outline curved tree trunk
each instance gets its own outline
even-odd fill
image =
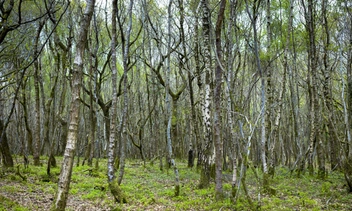
[[[65,210],[68,195],[73,164],[78,132],[78,127],[80,112],[80,97],[81,85],[82,81],[84,53],[87,39],[89,26],[94,9],[95,0],[87,0],[87,5],[82,17],[80,25],[79,34],[79,40],[77,41],[76,52],[73,69],[72,76],[72,96],[70,112],[70,118],[69,129],[67,137],[67,142],[64,157],[60,174],[59,178],[58,187],[55,199],[53,203],[52,210],[61,211]]]

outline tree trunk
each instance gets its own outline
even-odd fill
[[[171,60],[170,62],[171,46],[171,26],[172,14],[171,10],[173,2],[173,0],[169,0],[168,11],[168,45],[167,66],[165,76],[166,74],[165,93],[165,101],[167,113],[168,122],[167,125],[167,131],[166,135],[167,139],[167,143],[168,155],[170,164],[174,171],[175,177],[175,191],[174,189],[175,196],[179,196],[180,192],[179,175],[178,170],[174,157],[172,147],[171,133],[172,119],[172,105],[171,105],[169,89],[170,76]]]
[[[216,182],[215,191],[215,195],[217,200],[223,199],[222,180],[223,156],[223,149],[222,130],[221,123],[222,125],[221,110],[221,100],[223,73],[223,63],[221,41],[221,31],[224,19],[224,13],[226,5],[226,0],[222,0],[220,4],[216,26],[215,34],[216,40],[217,65],[215,72],[215,84],[214,101],[215,105],[214,118],[214,126],[215,150],[215,184]]]
[[[76,51],[72,75],[72,96],[70,112],[70,120],[69,129],[67,137],[67,142],[62,166],[59,178],[58,187],[55,199],[52,208],[52,210],[62,211],[65,210],[69,189],[71,176],[78,133],[78,127],[80,112],[80,94],[82,79],[84,59],[84,53],[87,39],[88,31],[91,19],[94,9],[95,0],[87,0],[87,5],[82,17],[80,25],[79,34],[79,38],[77,42]]]
[[[6,133],[6,131],[4,131],[4,125],[0,117],[0,150],[2,158],[2,162],[5,167],[14,167],[14,165],[11,153],[9,147],[7,138]]]
[[[344,173],[345,179],[347,183],[349,192],[352,192],[352,139],[350,125],[350,117],[348,114],[348,110],[344,95],[345,83],[343,77],[344,76],[341,76],[342,82],[342,89],[341,94],[342,102],[344,110],[344,121],[347,139],[347,143],[346,156],[348,157],[343,160],[344,169]],[[352,93],[347,92],[348,96]],[[350,71],[349,69],[347,72]]]
[[[325,101],[325,105],[328,113],[326,122],[327,122],[326,136],[327,140],[330,144],[330,161],[331,169],[335,171],[338,166],[338,137],[335,132],[334,127],[334,113],[332,100],[331,83],[331,68],[329,63],[330,57],[329,59],[330,38],[330,34],[328,22],[327,12],[328,0],[323,0],[322,5],[323,18],[324,36],[323,34],[324,40],[324,56],[323,54],[324,71],[323,92]]]
[[[267,162],[266,143],[267,145],[266,134],[266,125],[265,121],[266,105],[266,97],[265,78],[264,73],[261,66],[261,61],[259,55],[260,50],[258,45],[259,43],[257,32],[257,27],[258,9],[260,5],[260,1],[255,1],[254,3],[253,10],[253,14],[251,14],[249,10],[248,1],[246,1],[246,9],[249,16],[251,20],[252,30],[253,28],[254,46],[254,51],[256,63],[257,70],[259,74],[261,83],[261,100],[260,113],[262,116],[261,122],[260,151],[260,155],[262,164],[263,174],[263,187],[265,192],[270,192],[269,187],[269,179]]]
[[[51,104],[54,98],[54,94],[56,89],[57,79],[58,81],[58,76],[56,76],[54,80],[54,83],[52,88],[51,89],[48,101],[45,103],[44,108],[45,114],[44,119],[45,117],[44,126],[44,143],[47,143],[48,147],[46,150],[47,150],[48,156],[49,158],[47,164],[47,172],[48,176],[50,176],[50,172],[51,166],[56,167],[56,160],[53,153],[54,153],[53,146],[53,141],[51,141],[50,136],[50,127],[49,123],[52,121],[53,121],[51,113]],[[45,102],[44,93],[43,91],[42,92],[42,98],[43,102]],[[43,83],[41,83],[42,90],[45,90],[43,88]]]
[[[274,159],[274,153],[275,139],[273,131],[273,125],[272,123],[274,114],[273,103],[273,86],[271,81],[272,79],[273,68],[271,59],[272,59],[272,49],[271,43],[272,43],[271,16],[271,0],[266,0],[266,13],[267,19],[266,17],[267,23],[266,27],[267,29],[267,47],[266,64],[267,62],[266,71],[266,95],[267,93],[266,110],[264,111],[265,119],[265,126],[267,145],[264,149],[268,149],[267,153],[268,161],[268,174],[273,177],[275,172]]]
[[[40,78],[40,69],[39,58],[37,58],[34,63],[34,78],[35,98],[35,117],[36,121],[35,122],[34,139],[35,143],[33,155],[34,165],[39,167],[40,163],[40,154],[41,134],[41,119],[40,98],[40,89],[39,85],[40,81],[39,76]],[[34,57],[38,57],[38,45],[41,32],[42,29],[44,25],[44,22],[40,21],[37,30],[37,32],[34,45]]]
[[[346,103],[344,95],[344,83],[343,76],[341,76],[342,82],[343,80],[342,96],[342,100],[344,107],[344,120],[347,139],[347,146],[346,153],[347,157],[344,162],[344,173],[345,177],[348,187],[349,192],[352,192],[352,136],[351,132],[352,118],[352,64],[352,35],[351,31],[352,27],[352,13],[351,8],[346,8],[350,10],[348,11],[349,17],[348,27],[350,32],[349,37],[349,47],[348,51],[347,70],[347,103]],[[341,72],[343,72],[342,69]]]
[[[318,173],[318,177],[325,178],[325,162],[324,157],[322,153],[324,148],[323,143],[319,136],[318,120],[317,120],[319,112],[318,90],[317,73],[317,56],[316,51],[315,28],[314,9],[313,0],[308,0],[308,7],[305,7],[304,2],[302,2],[305,8],[306,28],[308,35],[309,39],[308,52],[308,79],[310,79],[310,84],[308,80],[308,91],[310,102],[310,129],[309,142],[308,167],[309,174],[312,175],[314,174],[313,162],[314,160],[314,149],[317,143],[319,145],[317,148],[319,172]]]
[[[130,47],[130,38],[132,27],[132,9],[134,2],[133,0],[130,0],[130,2],[127,14],[129,15],[128,20],[127,32],[126,33],[124,38],[123,36],[123,32],[121,31],[122,44],[123,54],[123,67],[124,71],[123,78],[123,93],[124,99],[123,104],[124,104],[122,117],[121,124],[122,129],[121,142],[121,146],[120,152],[121,152],[119,160],[120,162],[120,170],[118,180],[118,184],[120,185],[122,181],[124,173],[125,164],[127,137],[128,139],[127,130],[128,108],[128,100],[129,102],[128,93],[128,74],[127,76],[128,70],[129,51]],[[119,20],[120,30],[122,30],[122,25],[121,24]]]
[[[198,130],[195,106],[194,97],[194,92],[192,83],[193,81],[192,73],[191,71],[187,71],[187,75],[189,92],[189,96],[191,111],[191,116],[189,124],[189,138],[188,147],[189,145],[188,152],[188,167],[191,168],[194,166],[195,150],[198,144],[197,145],[198,137],[199,137]],[[187,64],[188,60],[187,53],[187,47],[186,38],[184,30],[184,4],[183,0],[179,0],[180,20],[180,37],[182,45],[182,53],[183,51],[182,59],[180,59],[180,67],[181,71],[184,69]]]
[[[111,48],[112,54],[111,58],[112,80],[113,93],[112,94],[112,108],[111,115],[109,143],[108,152],[108,172],[107,172],[109,187],[112,194],[116,202],[126,202],[126,199],[122,193],[115,175],[115,156],[116,158],[115,148],[116,142],[117,144],[116,137],[118,136],[117,131],[117,90],[117,77],[116,56],[116,52],[117,32],[116,28],[117,10],[117,0],[113,0],[112,5],[112,35]],[[130,5],[132,9],[133,2],[131,0]],[[123,174],[120,173],[121,181]]]
[[[199,54],[200,56],[199,47],[200,49],[199,40],[199,32],[198,28],[199,22],[199,18],[198,16],[200,3],[198,7],[194,12],[195,16],[194,28],[195,28],[194,32],[195,32],[194,36],[195,36],[194,46],[195,56],[194,54],[195,64],[195,69],[197,77],[197,85],[199,90],[199,94],[202,101],[204,91],[203,86],[202,74],[201,72]],[[201,158],[203,142],[203,137],[205,136],[201,136],[201,133],[197,123],[197,143],[197,149],[196,147],[197,155],[197,164],[196,166],[198,171],[201,167],[202,158],[201,160]],[[198,123],[197,118],[196,121]]]
[[[203,14],[202,21],[203,31],[204,59],[204,63],[205,85],[204,85],[201,98],[202,102],[202,112],[204,133],[203,140],[204,140],[200,157],[202,166],[200,178],[199,188],[205,188],[209,186],[211,173],[210,170],[211,165],[210,161],[213,150],[212,134],[211,121],[211,86],[210,88],[211,78],[210,74],[211,70],[211,52],[210,43],[211,45],[210,38],[210,11],[208,6],[209,2],[208,0],[201,0],[201,6],[203,10]]]
[[[226,104],[227,117],[228,121],[229,132],[228,137],[229,135],[230,153],[229,151],[230,160],[232,160],[232,182],[231,180],[232,188],[232,196],[234,199],[237,194],[237,171],[238,167],[237,164],[237,160],[239,149],[239,145],[236,136],[234,128],[234,122],[232,109],[233,101],[233,94],[234,90],[231,85],[235,79],[233,77],[233,68],[235,55],[237,52],[238,47],[236,45],[236,51],[234,52],[233,36],[236,36],[236,44],[238,45],[237,39],[238,39],[237,35],[238,34],[234,35],[234,30],[236,30],[236,20],[237,16],[236,11],[238,5],[238,1],[236,0],[235,1],[231,0],[230,3],[230,21],[228,22],[227,41],[227,73],[225,90]]]
[[[26,153],[33,154],[33,135],[32,130],[29,125],[28,116],[29,118],[28,112],[26,92],[25,88],[26,86],[26,81],[22,83],[22,100],[20,100],[21,105],[22,104],[24,115],[23,113],[25,126],[27,133],[27,144],[28,152]]]

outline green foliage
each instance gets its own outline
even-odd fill
[[[0,196],[0,210],[4,210],[4,211],[8,210],[21,211],[28,211],[31,210],[27,208],[22,206],[15,202],[7,198],[2,196],[1,194]]]
[[[94,199],[104,198],[104,195],[107,193],[104,191],[99,190],[101,189],[92,189],[86,194],[82,195],[82,199],[94,200],[92,201],[96,200]]]
[[[186,161],[178,161],[180,177],[180,195],[175,197],[174,177],[166,172],[161,172],[157,166],[149,166],[145,168],[141,165],[135,165],[136,161],[127,161],[124,181],[118,190],[129,203],[121,204],[114,201],[107,183],[106,170],[106,160],[100,160],[100,168],[97,170],[87,166],[74,167],[73,170],[69,196],[76,201],[80,201],[112,210],[152,210],[156,209],[167,210],[251,210],[256,209],[269,210],[346,210],[351,206],[352,196],[347,194],[344,185],[343,173],[337,172],[329,173],[329,179],[324,181],[305,175],[300,178],[291,177],[289,169],[278,167],[274,178],[270,181],[271,187],[276,190],[276,196],[263,193],[253,171],[249,170],[246,177],[247,190],[254,205],[250,204],[243,191],[242,185],[238,191],[238,197],[235,203],[232,194],[232,185],[227,178],[231,178],[230,173],[224,171],[223,199],[215,201],[214,182],[210,183],[208,188],[198,189],[199,173],[194,169],[188,169]],[[23,169],[22,173],[27,177],[28,182],[16,177],[12,180],[9,175],[15,175],[15,171],[5,172],[4,178],[11,184],[0,186],[0,191],[9,194],[33,194],[33,200],[40,201],[43,195],[54,196],[57,185],[52,179],[43,182],[42,178],[45,174],[45,167],[37,167],[30,165],[28,169]],[[39,210],[42,209],[33,203],[30,207],[22,206],[0,194],[0,210]],[[60,172],[60,168],[53,168],[52,171],[56,178]],[[262,178],[261,172],[257,171],[258,177]],[[258,201],[259,192],[261,195]],[[74,210],[72,207],[67,210]]]
[[[321,193],[324,195],[329,197],[330,195],[331,197],[331,184],[328,182],[324,182],[321,187]]]

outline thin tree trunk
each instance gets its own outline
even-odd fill
[[[96,137],[96,126],[97,120],[95,114],[96,113],[94,107],[94,99],[97,99],[96,94],[95,95],[96,91],[93,80],[94,77],[96,82],[97,78],[92,76],[94,75],[92,74],[96,75],[96,69],[98,64],[97,59],[97,54],[99,47],[99,41],[97,31],[96,22],[96,18],[94,14],[93,19],[93,21],[96,33],[96,44],[94,49],[92,49],[90,58],[89,59],[90,68],[89,75],[90,75],[88,84],[91,95],[89,99],[89,114],[90,128],[88,136],[88,142],[83,164],[85,160],[88,160],[88,166],[92,166],[93,164],[94,149],[94,145]]]
[[[234,49],[233,39],[234,34],[233,32],[236,26],[236,19],[237,15],[235,10],[237,9],[238,1],[236,0],[230,0],[230,20],[228,24],[227,39],[227,75],[226,79],[225,94],[227,103],[227,114],[229,130],[230,155],[232,162],[232,196],[234,199],[237,194],[237,168],[238,170],[237,162],[237,158],[239,150],[239,145],[236,138],[235,139],[234,123],[232,111],[233,99],[232,95],[233,91],[231,84],[233,81],[233,73],[234,57],[233,53]],[[237,40],[237,34],[236,36],[236,42]],[[237,46],[235,52],[235,54],[237,50]],[[235,43],[238,44],[238,42]]]
[[[35,98],[35,115],[36,123],[35,121],[34,140],[34,145],[35,143],[33,155],[34,165],[39,167],[40,163],[40,153],[41,133],[41,120],[40,99],[40,89],[39,85],[40,81],[39,77],[40,71],[39,58],[37,58],[34,63],[34,78]],[[34,47],[34,56],[37,57],[38,53],[38,45],[41,32],[42,29],[44,25],[44,22],[40,21],[37,30]]]
[[[116,139],[117,133],[116,135],[117,129],[117,89],[117,77],[116,56],[116,52],[117,32],[116,28],[117,10],[117,0],[112,0],[112,31],[111,50],[112,54],[111,58],[112,80],[113,93],[112,94],[112,109],[111,113],[110,132],[109,136],[108,159],[108,165],[107,163],[108,170],[107,172],[109,188],[116,202],[126,202],[126,200],[122,193],[115,175],[115,156],[116,158],[115,147],[117,142]]]
[[[188,147],[189,145],[188,152],[188,167],[191,168],[194,166],[195,150],[198,145],[197,141],[199,140],[198,128],[197,123],[195,106],[193,85],[192,84],[193,80],[191,71],[187,71],[188,84],[190,100],[191,112],[191,116],[189,124],[189,140]],[[187,46],[185,38],[184,25],[184,4],[183,0],[179,0],[180,18],[180,35],[182,46],[183,53],[182,58],[180,62],[180,68],[183,69],[186,67],[184,67],[188,61],[187,53],[186,48]]]
[[[333,124],[334,126],[333,118],[334,112],[332,103],[331,80],[331,68],[329,63],[330,58],[329,57],[330,39],[330,35],[328,21],[327,12],[328,0],[323,0],[322,4],[323,20],[324,34],[325,32],[324,39],[324,56],[323,54],[324,71],[323,92],[325,101],[325,105],[327,109],[328,114],[327,121],[327,128],[326,133],[327,140],[330,144],[330,159],[331,169],[334,170],[338,167],[338,137],[334,131]]]
[[[313,0],[308,0],[308,7],[306,7],[304,2],[302,1],[305,11],[306,25],[306,29],[309,37],[308,54],[308,79],[310,79],[310,84],[308,80],[308,88],[310,103],[310,129],[309,142],[308,167],[309,174],[312,175],[314,174],[314,169],[313,165],[314,157],[314,148],[318,142],[318,153],[319,177],[324,179],[325,175],[325,162],[323,154],[323,142],[319,139],[319,135],[318,121],[317,121],[319,109],[318,100],[318,96],[317,92],[318,88],[317,77],[317,61],[315,33],[314,20],[314,9]]]
[[[123,86],[124,104],[122,120],[122,133],[121,144],[120,165],[120,170],[118,180],[118,184],[120,185],[122,181],[124,173],[125,163],[125,157],[126,157],[125,153],[128,135],[127,134],[127,128],[128,106],[128,74],[127,76],[128,70],[129,51],[130,45],[130,38],[132,27],[132,9],[134,2],[133,0],[130,0],[130,2],[127,14],[129,15],[128,20],[128,26],[126,35],[125,40],[125,42],[123,42],[123,65],[124,71],[123,78],[124,76],[123,82]]]
[[[77,141],[78,131],[79,118],[80,114],[80,95],[82,79],[84,59],[84,54],[88,33],[89,26],[94,9],[95,0],[87,0],[87,5],[82,17],[80,25],[79,34],[79,38],[77,42],[76,50],[77,50],[75,57],[73,70],[72,75],[72,96],[70,112],[70,121],[66,147],[63,161],[61,171],[59,178],[58,187],[55,199],[53,203],[52,210],[61,211],[65,210],[69,189],[74,159],[75,150]]]
[[[215,32],[216,45],[217,61],[217,66],[215,72],[215,84],[214,101],[215,105],[214,118],[214,122],[215,154],[215,195],[217,200],[223,199],[222,180],[223,156],[223,142],[221,132],[222,134],[222,129],[221,125],[222,121],[221,114],[221,100],[223,73],[223,69],[221,39],[221,31],[224,19],[224,15],[226,4],[226,0],[222,0],[220,4],[218,15]]]
[[[263,172],[263,187],[265,192],[270,192],[269,189],[269,179],[267,162],[266,143],[266,125],[265,121],[266,105],[266,95],[265,78],[264,73],[261,66],[261,61],[259,56],[259,52],[260,50],[258,44],[257,25],[258,11],[260,4],[260,0],[256,0],[254,3],[253,10],[253,14],[251,14],[249,10],[248,1],[246,1],[246,9],[249,16],[251,20],[251,24],[253,29],[254,45],[254,51],[257,69],[258,72],[260,77],[261,85],[261,109],[259,109],[263,112],[262,115],[263,115],[261,121],[260,151],[260,155],[262,164]]]
[[[20,100],[20,104],[21,103],[23,107],[25,127],[27,132],[27,143],[28,153],[31,154],[32,154],[34,150],[33,149],[33,135],[32,130],[29,125],[28,116],[28,109],[26,93],[25,86],[26,88],[26,81],[21,85],[22,87],[22,100]]]
[[[266,27],[267,29],[267,50],[266,61],[267,65],[265,70],[266,72],[266,92],[267,98],[266,102],[265,119],[266,143],[265,150],[268,149],[267,154],[269,165],[268,169],[268,173],[270,176],[274,176],[275,169],[274,168],[274,154],[275,138],[274,138],[272,122],[274,114],[273,103],[273,88],[271,83],[273,70],[272,63],[271,58],[272,60],[272,49],[271,45],[272,41],[271,18],[271,0],[266,0],[266,13],[267,19],[266,17],[267,23]],[[272,165],[270,165],[270,161],[272,161]]]
[[[44,108],[45,114],[44,119],[45,117],[44,126],[44,143],[47,143],[48,147],[47,151],[49,159],[48,158],[47,167],[47,175],[50,176],[50,170],[52,166],[55,167],[56,167],[56,160],[53,153],[53,141],[50,141],[50,125],[49,125],[51,118],[51,105],[54,98],[54,96],[58,79],[58,76],[56,76],[54,80],[54,83],[52,88],[51,89],[48,101],[45,103]],[[42,98],[44,103],[45,101],[44,97]],[[43,85],[41,82],[42,89],[43,91]],[[43,97],[44,95],[44,93],[42,91],[42,95]]]
[[[172,147],[171,133],[172,119],[172,107],[170,99],[169,88],[171,62],[170,60],[171,48],[171,24],[172,14],[171,10],[173,2],[173,0],[169,0],[168,13],[168,47],[167,66],[166,73],[165,94],[165,99],[167,114],[168,121],[167,126],[167,132],[166,134],[167,138],[167,142],[168,156],[170,159],[170,163],[172,168],[173,168],[175,176],[175,196],[179,196],[180,192],[179,176],[178,169],[175,162]]]
[[[202,75],[200,66],[200,62],[199,55],[200,55],[199,50],[199,29],[198,31],[199,19],[198,14],[200,6],[201,6],[200,2],[197,8],[194,12],[195,13],[195,17],[194,28],[195,28],[194,32],[195,32],[194,36],[195,36],[194,46],[195,56],[194,54],[195,64],[195,69],[197,77],[197,85],[199,90],[199,94],[202,101],[204,93]],[[201,159],[204,138],[203,140],[204,135],[203,137],[199,134],[201,133],[197,127],[198,134],[197,139],[197,169],[198,171],[201,167],[202,163],[202,157]]]

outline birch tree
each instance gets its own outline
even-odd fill
[[[78,132],[78,124],[80,113],[80,97],[84,60],[84,56],[85,48],[87,40],[89,25],[93,14],[94,8],[95,0],[87,0],[87,4],[83,14],[82,14],[80,26],[79,31],[79,38],[76,45],[76,52],[72,74],[72,97],[70,111],[70,118],[69,129],[67,137],[67,142],[62,165],[60,174],[59,178],[58,187],[56,194],[55,199],[52,206],[52,210],[61,211],[65,210],[69,189],[75,152]]]
[[[112,96],[112,100],[110,130],[109,142],[108,153],[108,160],[107,167],[108,169],[107,174],[109,187],[112,194],[116,202],[126,202],[126,200],[122,194],[117,180],[115,174],[116,169],[115,168],[115,159],[116,155],[115,151],[117,132],[117,91],[117,86],[116,88],[117,80],[116,54],[117,31],[116,29],[117,21],[116,23],[117,17],[117,0],[112,0],[112,10],[111,21],[112,25],[111,42],[111,59],[112,81],[112,85],[113,89]]]
[[[129,67],[128,66],[130,43],[130,38],[132,27],[132,16],[133,0],[130,0],[130,2],[128,10],[128,24],[127,31],[122,43],[123,51],[123,67],[124,71],[123,78],[123,94],[124,98],[122,120],[122,137],[121,144],[120,165],[120,169],[118,181],[119,186],[121,184],[124,173],[125,163],[125,157],[126,157],[125,153],[127,141],[127,126],[128,104],[128,98],[129,100],[128,91],[128,75],[127,75]],[[121,36],[124,36],[122,30],[123,29],[119,29],[121,30]],[[120,27],[121,27],[121,24],[119,23]]]
[[[210,159],[212,154],[213,144],[212,139],[211,116],[211,90],[210,86],[211,82],[211,75],[210,75],[212,64],[210,45],[210,17],[209,0],[203,0],[200,2],[202,10],[202,26],[203,34],[204,62],[204,66],[205,82],[203,79],[201,83],[204,83],[203,89],[201,92],[202,110],[203,132],[203,144],[200,157],[202,168],[201,168],[199,188],[205,188],[209,186],[210,178]]]
[[[215,191],[216,199],[220,200],[223,196],[222,183],[223,155],[223,142],[221,132],[222,134],[222,129],[221,125],[222,121],[221,114],[221,96],[222,92],[223,70],[223,60],[222,56],[221,35],[222,28],[223,26],[225,9],[226,5],[226,0],[222,0],[220,3],[220,6],[218,14],[218,18],[216,24],[215,35],[217,60],[217,64],[215,72],[215,82],[214,101],[215,105],[214,118],[214,122],[215,154],[215,184],[216,182]]]
[[[266,143],[267,145],[266,126],[266,120],[265,116],[266,110],[266,102],[267,98],[265,78],[264,72],[262,68],[261,60],[259,56],[260,48],[259,50],[258,30],[257,26],[258,16],[261,0],[254,0],[253,5],[252,12],[250,12],[248,1],[246,1],[246,10],[248,15],[250,19],[253,32],[254,46],[253,51],[255,59],[257,71],[259,75],[261,84],[261,93],[260,98],[261,96],[260,110],[262,114],[261,121],[260,148],[260,156],[262,164],[263,172],[263,185],[264,191],[269,191],[269,178],[267,160]]]

